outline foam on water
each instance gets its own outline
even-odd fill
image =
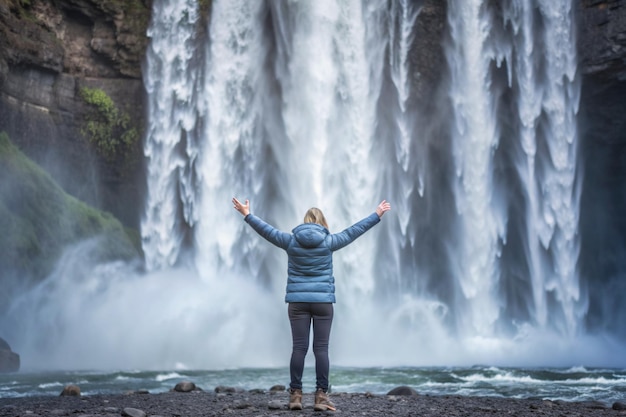
[[[331,373],[332,391],[337,392],[368,392],[383,394],[400,385],[409,385],[422,395],[473,395],[577,401],[595,400],[609,404],[622,398],[626,382],[624,370],[592,369],[576,378],[563,380],[557,376],[567,373],[567,368],[500,368],[475,366],[467,368],[452,367],[444,368],[433,367],[421,368],[406,367],[390,368],[354,368],[334,367]],[[158,381],[158,377],[165,372],[147,371],[138,373],[116,372],[105,373],[89,372],[65,372],[23,373],[6,378],[0,374],[0,398],[40,395],[58,396],[63,386],[69,384],[79,384],[84,395],[119,393],[131,390],[144,389],[152,393],[168,392],[181,380],[191,380],[204,390],[210,390],[219,385],[236,387],[242,389],[267,389],[276,384],[284,384],[288,376],[288,368],[271,369],[238,369],[218,371],[191,371],[179,377]],[[310,391],[314,389],[313,368],[305,368],[304,390]],[[622,376],[617,378],[612,374],[621,372]],[[130,380],[119,377],[133,375]],[[596,379],[611,381],[598,383]]]
[[[155,380],[161,382],[166,380],[175,379],[180,379],[184,378],[184,376],[176,372],[171,372],[164,374],[160,374],[155,377]]]

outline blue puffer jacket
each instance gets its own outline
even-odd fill
[[[250,214],[245,217],[245,221],[260,235],[273,244],[285,250],[288,256],[288,279],[285,302],[335,303],[335,290],[332,260],[332,253],[348,245],[375,225],[381,221],[376,212],[372,214],[339,233],[332,234],[320,224],[310,223],[301,224],[292,230],[292,234],[280,231],[254,215]]]

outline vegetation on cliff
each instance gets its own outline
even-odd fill
[[[102,89],[85,87],[80,90],[80,94],[82,98],[88,106],[90,110],[85,121],[85,125],[81,133],[86,136],[95,147],[97,151],[105,157],[110,159],[116,156],[124,155],[133,150],[139,139],[139,132],[131,123],[130,115],[126,112],[119,110],[112,99]]]
[[[59,185],[54,182],[49,175],[19,151],[11,142],[5,132],[0,132],[0,231],[0,270],[4,274],[12,273],[21,277],[40,277],[47,274],[66,246],[76,243],[88,238],[101,237],[100,251],[96,254],[97,260],[118,259],[128,259],[137,256],[137,238],[109,213],[98,211],[64,192]]]

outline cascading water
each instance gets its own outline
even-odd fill
[[[147,167],[148,190],[145,213],[141,230],[147,270],[156,270],[174,265],[179,255],[184,236],[183,216],[188,223],[192,222],[190,211],[193,206],[194,196],[191,172],[196,153],[190,139],[185,148],[185,138],[195,126],[197,117],[194,92],[198,69],[192,67],[196,48],[195,39],[198,12],[196,2],[192,0],[174,2],[155,2],[152,23],[147,34],[151,39],[147,54],[148,69],[145,73],[144,81],[148,95],[148,136],[145,142],[145,153],[148,160]]]
[[[273,158],[265,153],[266,145],[263,133],[263,99],[268,93],[264,90],[263,65],[265,50],[262,34],[261,3],[242,0],[233,2],[215,2],[212,13],[213,17],[209,35],[211,42],[209,48],[201,105],[204,124],[201,130],[202,141],[198,169],[200,204],[195,208],[199,222],[194,231],[196,250],[195,262],[198,271],[204,279],[211,280],[223,267],[227,270],[238,269],[241,262],[248,262],[248,267],[241,268],[240,272],[256,278],[259,274],[261,254],[254,250],[255,244],[251,242],[240,250],[243,227],[239,218],[222,215],[235,190],[250,190],[253,207],[256,211],[264,203],[253,198],[264,185],[271,181],[272,172],[265,167],[263,163],[272,164]]]
[[[503,208],[494,184],[494,154],[498,145],[499,133],[496,117],[495,95],[492,89],[491,68],[493,61],[500,58],[489,41],[493,22],[492,11],[484,5],[482,0],[473,0],[462,2],[450,2],[448,16],[451,29],[452,45],[448,51],[448,61],[451,68],[451,85],[450,92],[454,110],[453,139],[455,168],[458,181],[456,185],[457,209],[459,213],[458,244],[454,254],[458,264],[457,279],[461,293],[456,300],[461,306],[462,315],[461,326],[472,334],[491,337],[499,312],[497,289],[500,274],[498,261],[502,243],[505,238]]]
[[[623,364],[608,352],[619,351],[620,346],[603,346],[601,341],[572,345],[589,339],[581,327],[586,305],[578,274],[578,208],[580,194],[576,121],[580,83],[576,75],[575,27],[570,2],[564,0],[491,2],[486,0],[449,1],[440,64],[434,71],[415,59],[432,7],[425,2],[340,0],[276,2],[213,0],[205,40],[199,26],[201,15],[195,2],[154,1],[145,79],[149,108],[148,132],[145,145],[148,190],[142,228],[146,273],[133,265],[84,265],[87,247],[70,248],[52,275],[41,285],[16,300],[1,323],[20,322],[7,337],[39,367],[204,368],[286,366],[290,339],[284,303],[286,255],[257,236],[230,206],[230,198],[251,199],[252,211],[286,232],[299,223],[307,208],[318,205],[326,214],[333,233],[368,215],[384,197],[394,206],[376,228],[334,256],[338,300],[331,347],[332,363],[346,365],[590,364]],[[46,322],[36,320],[37,314],[45,314]]]
[[[411,144],[411,131],[408,119],[407,108],[411,91],[409,74],[411,70],[408,61],[410,49],[413,41],[414,27],[420,8],[406,1],[399,1],[392,4],[390,12],[391,21],[389,27],[389,52],[391,77],[398,94],[398,101],[399,109],[397,122],[399,130],[396,158],[402,170],[406,173],[409,167],[409,159]],[[423,195],[423,177],[419,176],[418,181],[418,191]]]
[[[579,285],[578,268],[579,243],[578,228],[580,186],[577,151],[577,129],[576,116],[578,112],[580,84],[577,74],[575,31],[572,4],[568,1],[541,1],[533,8],[528,2],[512,1],[508,6],[506,17],[514,29],[515,64],[514,68],[519,119],[519,134],[523,155],[518,165],[526,199],[526,252],[534,306],[533,317],[537,326],[555,325],[563,334],[574,335],[577,331],[586,307]],[[543,29],[537,27],[536,17],[541,17]]]
[[[511,212],[505,194],[494,179],[497,162],[505,160],[506,145],[521,150],[520,155],[513,163],[519,168],[519,182],[525,206],[523,242],[527,273],[524,278],[533,296],[527,302],[533,326],[557,328],[560,334],[573,335],[586,307],[581,300],[577,270],[579,243],[577,233],[580,188],[576,179],[578,168],[576,134],[576,123],[580,86],[576,76],[576,45],[574,37],[574,19],[569,1],[538,2],[512,1],[503,3],[504,27],[497,29],[493,10],[482,1],[455,3],[449,9],[452,40],[447,56],[451,71],[451,90],[456,126],[453,132],[455,164],[459,178],[456,195],[459,214],[459,246],[453,256],[458,258],[458,278],[463,296],[459,302],[462,326],[481,336],[490,336],[503,318],[521,323],[524,319],[508,311],[501,294],[506,293],[511,265],[502,265],[501,253],[507,250],[507,220]],[[496,69],[507,65],[508,88],[513,87],[519,127],[507,144],[500,146],[503,99],[502,85],[498,83]],[[505,187],[512,187],[515,182],[502,173],[498,181]],[[504,42],[501,38],[509,24],[512,29],[511,42]],[[504,299],[515,298],[512,293]]]
[[[578,149],[576,116],[578,112],[580,92],[580,83],[577,74],[577,59],[572,5],[569,1],[554,2],[540,1],[540,9],[549,29],[544,32],[545,49],[553,53],[545,54],[547,79],[551,81],[545,87],[543,106],[546,117],[544,128],[550,164],[545,170],[542,184],[543,198],[541,207],[546,229],[540,236],[542,247],[550,249],[549,269],[552,273],[546,277],[543,288],[549,293],[553,293],[559,314],[562,318],[563,332],[571,336],[576,332],[581,318],[586,311],[586,302],[581,298],[578,273],[579,241],[578,233],[580,193],[580,183],[577,178]]]

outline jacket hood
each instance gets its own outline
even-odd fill
[[[292,232],[297,242],[303,247],[309,248],[319,246],[329,234],[329,231],[321,225],[313,223],[305,223],[298,226],[292,230]]]

